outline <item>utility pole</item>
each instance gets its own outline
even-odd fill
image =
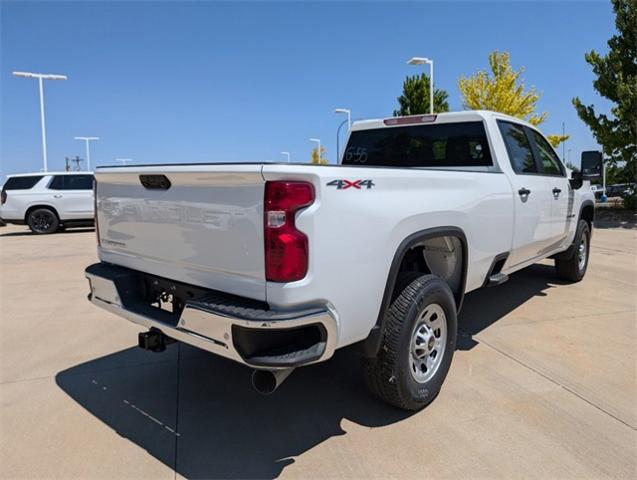
[[[76,164],[76,171],[81,171],[80,163],[84,160],[79,157],[80,156],[76,156],[72,161],[73,162]]]

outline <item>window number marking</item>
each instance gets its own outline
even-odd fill
[[[336,179],[338,180],[333,180],[327,183],[327,186],[334,186],[338,190],[343,190],[351,188],[361,190],[364,186],[366,189],[370,189],[375,186],[372,180],[356,180]]]
[[[345,153],[345,159],[349,162],[353,161],[359,163],[366,163],[368,158],[367,148],[361,147],[348,147]]]

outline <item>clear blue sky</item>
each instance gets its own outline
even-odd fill
[[[84,143],[73,140],[74,136],[93,135],[102,137],[92,148],[93,164],[113,164],[116,157],[132,158],[138,163],[283,160],[280,151],[291,150],[293,161],[308,160],[312,146],[308,137],[320,137],[328,149],[328,159],[335,160],[335,130],[342,117],[333,114],[334,107],[351,108],[355,118],[390,117],[405,76],[419,70],[404,63],[412,56],[428,56],[435,60],[437,86],[449,91],[451,110],[462,109],[456,78],[487,67],[487,55],[494,49],[510,51],[513,67],[526,66],[525,82],[544,92],[538,106],[551,114],[541,129],[546,133],[560,133],[563,120],[571,137],[566,148],[571,150],[571,159],[578,165],[580,151],[598,147],[586,126],[577,117],[570,101],[575,95],[598,106],[609,107],[592,89],[593,76],[583,54],[592,49],[605,52],[607,39],[616,31],[610,2],[484,2],[406,3],[144,2],[25,2],[1,1],[1,146],[0,183],[6,174],[41,169],[41,152],[37,81],[12,77],[12,70],[67,74],[66,82],[45,82],[49,169],[63,169],[65,156],[84,155]]]

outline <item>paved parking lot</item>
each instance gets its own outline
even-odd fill
[[[1,350],[0,473],[4,478],[135,477],[239,478],[298,477],[361,477],[637,478],[637,230],[625,229],[597,229],[593,237],[592,258],[586,280],[576,285],[560,284],[548,262],[515,274],[505,286],[468,294],[461,318],[459,347],[443,391],[432,405],[415,415],[396,411],[368,397],[361,379],[354,350],[340,351],[330,362],[296,371],[275,394],[263,398],[250,389],[250,370],[183,345],[173,345],[159,355],[135,348],[138,328],[88,304],[83,268],[95,260],[95,234],[91,231],[74,231],[43,237],[32,236],[22,227],[0,228],[0,346]]]

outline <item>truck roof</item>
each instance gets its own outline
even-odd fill
[[[414,123],[451,123],[465,121],[480,121],[486,118],[499,118],[513,121],[527,125],[533,128],[536,128],[523,120],[502,113],[485,110],[467,110],[465,111],[437,113],[432,116],[428,114],[423,114],[408,116],[391,117],[379,119],[371,119],[355,121],[352,125],[352,131],[379,128],[389,128],[401,125],[410,124],[409,119],[414,119]],[[396,123],[388,125],[387,121],[395,121]],[[400,123],[400,119],[405,119],[401,122]]]
[[[34,172],[22,173],[12,174],[6,175],[6,178],[32,176],[62,175],[71,175],[90,174],[94,173],[91,171],[73,171],[69,172],[63,171],[49,171],[47,172]]]

